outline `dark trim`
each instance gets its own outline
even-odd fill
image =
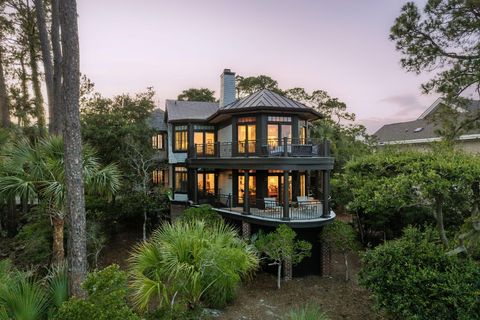
[[[309,228],[323,226],[330,223],[334,220],[335,216],[331,215],[327,218],[314,219],[301,221],[293,220],[268,219],[253,215],[247,215],[218,208],[212,208],[216,211],[225,217],[246,222],[258,225],[273,226],[277,226],[281,224],[285,224],[293,228]]]
[[[334,165],[334,157],[281,157],[275,158],[253,157],[235,158],[215,158],[193,159],[187,159],[186,161],[187,165],[193,168],[203,168],[205,167],[219,169],[243,169],[247,168],[255,170],[332,170]]]

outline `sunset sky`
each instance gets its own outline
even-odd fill
[[[337,1],[303,0],[288,1],[270,0],[221,1],[217,0],[190,1],[130,0],[79,0],[78,4],[82,71],[95,83],[97,91],[108,96],[125,92],[132,93],[144,90],[148,86],[154,87],[159,106],[163,108],[165,99],[175,98],[184,89],[192,87],[207,87],[219,94],[219,75],[225,67],[243,76],[268,75],[277,80],[281,88],[304,87],[308,90],[321,89],[347,103],[349,110],[356,113],[358,122],[365,124],[371,134],[383,124],[414,119],[438,97],[422,95],[419,86],[432,75],[407,74],[399,65],[400,55],[395,51],[394,44],[388,40],[389,30],[406,0],[341,0]]]

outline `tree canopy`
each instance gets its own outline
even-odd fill
[[[214,91],[207,88],[192,88],[184,90],[180,93],[182,94],[178,95],[177,99],[181,101],[196,101],[211,102],[215,102],[216,100],[214,96]]]
[[[403,6],[401,13],[391,28],[390,39],[395,42],[397,50],[402,54],[401,63],[404,69],[418,74],[424,72],[434,72],[434,77],[421,86],[425,93],[435,92],[441,94],[447,104],[460,106],[464,105],[471,99],[480,99],[480,2],[476,0],[428,0],[422,12],[414,2],[409,2]],[[462,117],[460,112],[453,112],[441,118],[447,120],[455,116],[459,128],[480,121],[480,113],[476,112],[468,117]],[[458,129],[454,131],[457,135],[462,131]]]

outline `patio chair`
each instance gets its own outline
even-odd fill
[[[277,199],[272,197],[265,197],[267,198],[263,198],[265,209],[267,211],[269,211],[273,213],[277,210],[281,209],[283,207],[279,205],[278,204]]]

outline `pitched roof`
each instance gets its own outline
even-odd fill
[[[204,121],[208,118],[218,110],[218,103],[214,102],[183,101],[173,100],[166,100],[166,108],[167,118],[168,122],[193,121]]]
[[[162,109],[157,108],[155,109],[154,109],[149,119],[148,120],[149,124],[152,128],[157,130],[160,131],[167,131],[167,126],[165,120],[165,113]]]
[[[241,109],[266,107],[273,108],[300,109],[311,109],[303,104],[286,97],[278,94],[272,91],[267,89],[263,89],[252,94],[244,98],[235,101],[219,109],[220,110],[230,110]]]
[[[388,124],[383,126],[376,132],[374,134],[380,144],[398,143],[403,144],[434,141],[440,139],[440,135],[436,132],[443,126],[428,119],[418,119],[416,120],[399,123]],[[462,140],[472,138],[472,135],[476,135],[480,134],[480,128],[475,128],[464,133],[460,138]]]

